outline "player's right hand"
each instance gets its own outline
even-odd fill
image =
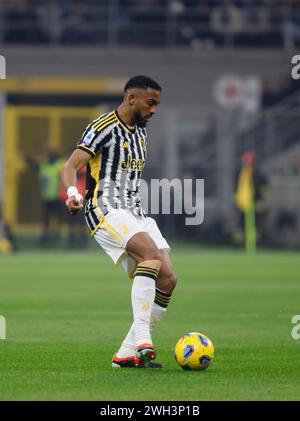
[[[69,197],[66,201],[65,203],[67,208],[71,215],[75,215],[76,214],[82,209],[83,205],[83,200],[82,196],[80,195],[82,197],[78,197],[78,194],[77,197],[73,196]]]

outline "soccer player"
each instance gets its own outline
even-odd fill
[[[155,113],[160,103],[161,88],[158,83],[146,76],[135,76],[128,81],[124,88],[124,99],[116,110],[102,115],[87,126],[75,150],[65,164],[62,175],[67,194],[66,206],[71,214],[77,213],[83,206],[83,199],[76,188],[76,174],[83,166],[87,166],[87,191],[84,211],[87,224],[93,237],[115,263],[121,263],[132,280],[131,298],[133,314],[133,323],[119,349],[113,356],[112,367],[162,368],[161,364],[154,361],[156,354],[152,340],[151,333],[155,325],[161,320],[168,306],[176,281],[169,255],[170,247],[162,235],[154,219],[146,216],[141,206],[140,187],[142,172],[145,164],[147,141],[146,126],[149,120]]]

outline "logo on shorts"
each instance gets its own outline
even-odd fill
[[[122,234],[127,234],[129,231],[129,229],[127,225],[123,224],[120,228],[120,230],[124,233]]]

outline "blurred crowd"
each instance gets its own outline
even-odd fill
[[[267,79],[263,80],[262,87],[262,107],[265,108],[270,107],[276,105],[282,101],[286,99],[296,92],[300,93],[300,85],[298,81],[291,78],[289,73],[286,75],[282,75],[279,77],[272,80]],[[298,98],[295,98],[295,101],[298,101]]]
[[[299,177],[299,181],[300,179],[300,152],[299,152],[295,154],[295,156],[291,159],[287,160],[283,165],[279,165],[275,173],[276,176],[285,177]]]
[[[135,0],[31,0],[9,0],[0,3],[0,40],[6,43],[50,43],[69,44],[90,43],[130,45],[167,46],[174,45],[195,48],[202,46],[212,48],[216,46],[236,46],[279,47],[292,48],[300,45],[300,0]]]

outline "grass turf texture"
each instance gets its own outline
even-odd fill
[[[261,252],[255,257],[247,257],[242,252],[224,251],[210,251],[187,247],[175,248],[172,254],[179,282],[167,314],[153,335],[158,354],[157,360],[164,364],[164,370],[111,369],[111,357],[131,324],[130,283],[121,268],[113,266],[108,257],[97,251],[78,253],[59,252],[21,253],[14,256],[0,256],[0,313],[6,317],[7,329],[7,340],[0,340],[0,400],[173,400],[180,401],[197,400],[300,400],[300,341],[291,338],[292,316],[300,313],[300,262],[298,253]],[[199,331],[210,336],[216,347],[215,363],[204,372],[185,372],[174,361],[174,346],[179,337],[188,331]]]

